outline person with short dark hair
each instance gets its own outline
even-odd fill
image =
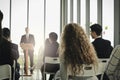
[[[17,61],[19,57],[18,46],[17,44],[13,43],[12,43],[10,39],[10,30],[7,28],[3,28],[2,31],[3,38],[11,42],[11,47],[12,54],[15,61],[16,66],[15,67],[15,80],[18,80],[20,76],[19,72],[20,68],[20,66],[18,62]]]
[[[49,39],[48,37],[45,41],[44,56],[45,59],[45,56],[52,57],[58,57],[59,56],[58,51],[59,43],[57,41],[58,36],[57,35],[55,32],[51,32],[50,34],[49,32]],[[45,79],[44,79],[43,74],[44,69],[44,65],[46,66],[45,71],[50,72],[52,72],[56,73],[59,69],[59,65],[57,64],[46,64],[48,63],[44,64],[43,64],[41,68],[42,78],[42,80],[47,80],[46,79],[46,75],[45,74]],[[54,73],[53,75],[51,74],[49,78],[49,80],[52,80],[54,76]]]
[[[92,43],[96,51],[98,58],[110,58],[111,53],[113,49],[112,45],[111,47],[111,42],[108,40],[106,40],[101,37],[102,31],[102,26],[98,24],[94,24],[90,26],[91,31],[91,35],[94,40]],[[102,75],[97,75],[98,79],[100,80],[101,76]],[[107,76],[105,77],[107,78]],[[107,80],[108,79],[106,79],[106,80]]]
[[[14,60],[11,48],[11,43],[7,40],[2,37],[2,26],[3,14],[1,10],[0,13],[0,65],[8,64],[11,65],[12,71],[13,69],[12,65],[13,67],[13,64]],[[13,70],[12,72],[12,79],[13,77]],[[7,78],[6,80],[8,80]]]
[[[98,24],[94,24],[90,26],[91,32],[91,36],[94,40],[92,43],[97,53],[98,58],[109,58],[113,49],[112,45],[111,47],[111,42],[108,40],[106,40],[101,37],[102,31],[102,26]]]

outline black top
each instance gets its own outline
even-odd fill
[[[113,47],[111,45],[110,41],[100,38],[96,38],[98,39],[95,39],[92,43],[97,53],[98,58],[109,58],[113,49]]]
[[[2,40],[0,42],[0,65],[6,64],[10,64],[12,67],[13,63],[13,59],[14,60],[11,49],[11,43],[5,39],[3,37]]]

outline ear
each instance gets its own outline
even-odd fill
[[[92,33],[95,39],[97,36],[97,35],[95,31],[92,32],[94,33]]]

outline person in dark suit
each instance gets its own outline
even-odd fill
[[[32,44],[33,48],[35,45],[35,40],[33,35],[29,33],[29,28],[27,27],[25,28],[26,34],[24,34],[21,38],[20,45],[25,44],[25,43]],[[31,66],[30,71],[32,75],[33,73],[33,68],[32,68],[34,64],[33,62],[34,58],[33,60],[34,56],[33,52],[34,54],[34,49],[29,49],[28,51],[28,55],[30,59],[30,68]],[[25,61],[24,64],[24,70],[25,72],[24,73],[26,74],[26,68],[25,70],[26,64],[25,66],[26,62],[26,51],[23,49]]]
[[[10,42],[8,41],[2,37],[2,24],[3,14],[0,10],[0,65],[6,64],[10,64],[12,67],[13,63],[13,59],[11,50],[10,46]]]
[[[94,24],[90,26],[91,31],[91,35],[93,39],[95,39],[92,43],[97,53],[98,58],[109,58],[113,49],[112,45],[111,47],[111,42],[108,40],[103,39],[101,36],[102,30],[102,26],[98,24]]]
[[[18,62],[17,61],[19,57],[18,46],[17,44],[13,43],[12,43],[10,39],[10,30],[7,28],[3,28],[2,31],[3,38],[11,42],[11,47],[12,54],[15,61],[16,66],[15,67],[15,80],[18,80],[20,76],[19,72],[20,68],[20,66]]]
[[[3,18],[3,14],[0,10],[0,65],[8,64],[12,66],[11,67],[12,69],[13,70],[13,66],[12,68],[13,64],[13,63],[15,59],[12,53],[11,44],[11,42],[10,42],[4,38],[2,36],[2,22]],[[13,75],[13,71],[12,72],[12,76]],[[7,78],[6,80],[8,80]]]
[[[57,35],[55,32],[51,32],[49,35],[49,39],[48,37],[45,42],[44,55],[44,59],[47,55],[47,57],[58,57],[59,53],[58,55],[58,51],[59,43],[57,41],[58,36]],[[45,79],[44,78],[43,76],[44,66],[45,65],[45,71],[49,72],[53,72],[56,73],[59,69],[59,65],[57,64],[49,64],[45,63],[47,64],[43,64],[42,68],[41,66],[42,80],[44,80],[46,80],[46,76],[45,74]],[[49,80],[52,80],[54,76],[55,75],[50,75]]]
[[[111,42],[108,40],[103,39],[101,36],[102,30],[102,26],[98,24],[94,24],[90,26],[91,31],[91,35],[93,39],[95,39],[92,43],[96,51],[98,58],[109,58],[113,49],[112,45],[111,47]],[[97,76],[99,80],[100,80],[101,76],[102,75],[99,75]],[[106,78],[106,80],[108,80],[107,76],[105,76]]]

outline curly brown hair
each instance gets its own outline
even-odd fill
[[[60,50],[61,55],[60,55],[63,59],[64,60],[64,64],[73,74],[73,75],[77,74],[81,72],[83,67],[83,63],[84,64],[90,65],[89,64],[97,65],[97,57],[95,53],[95,51],[92,45],[89,40],[89,39],[86,34],[82,28],[82,27],[75,23],[69,23],[71,24],[67,24],[64,28],[61,39]]]

